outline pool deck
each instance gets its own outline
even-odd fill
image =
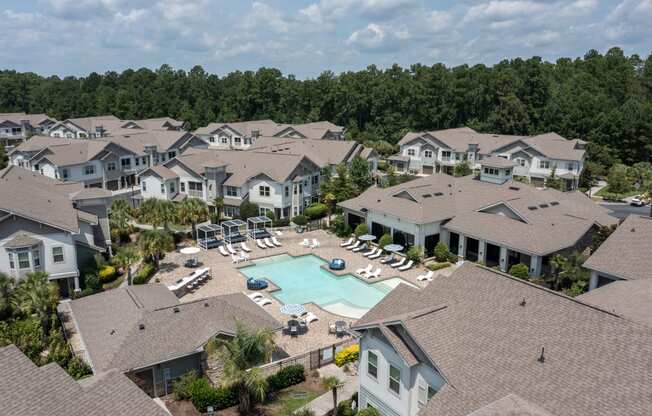
[[[418,287],[424,287],[428,282],[417,282],[415,277],[427,271],[422,267],[416,267],[404,272],[400,272],[386,265],[380,264],[378,260],[370,260],[358,253],[354,253],[339,246],[342,240],[327,232],[320,230],[299,234],[293,231],[285,232],[279,237],[282,247],[264,250],[257,247],[249,240],[247,244],[252,251],[250,255],[251,260],[283,254],[295,256],[314,254],[326,260],[333,258],[343,258],[346,262],[346,269],[332,272],[339,275],[352,274],[358,269],[366,267],[369,263],[382,268],[381,277],[376,279],[360,279],[369,283],[373,283],[395,277],[399,277]],[[203,266],[211,268],[213,278],[193,292],[182,297],[180,301],[185,302],[213,296],[235,293],[253,293],[246,289],[246,278],[237,268],[250,263],[233,264],[230,257],[223,256],[214,248],[213,250],[203,251],[196,256]],[[328,333],[329,323],[339,320],[350,322],[356,321],[329,312],[312,303],[305,304],[307,310],[316,314],[320,320],[309,325],[308,333],[295,337],[279,334],[276,341],[279,347],[291,356],[331,345],[345,339]],[[192,272],[183,266],[183,262],[189,257],[176,252],[167,253],[161,264],[161,269],[153,278],[164,284],[170,284]],[[288,317],[279,312],[281,304],[272,296],[271,291],[277,289],[272,283],[269,288],[261,292],[273,302],[263,308],[281,322],[286,322]],[[317,239],[321,246],[314,249],[300,245],[304,238]],[[435,272],[434,278],[442,278],[451,274],[456,266],[451,267]]]

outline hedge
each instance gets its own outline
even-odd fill
[[[434,271],[440,270],[451,266],[451,263],[449,262],[440,262],[438,263],[431,263],[426,266],[429,270]]]
[[[360,348],[359,344],[355,344],[343,349],[336,354],[335,360],[336,366],[340,367],[348,363],[357,361],[359,357]]]
[[[315,203],[304,210],[304,215],[308,217],[309,219],[313,220],[325,217],[328,212],[328,208],[325,204],[321,203]]]
[[[303,226],[307,225],[308,221],[306,216],[302,215],[296,215],[292,220],[292,222],[298,226]]]
[[[276,373],[267,378],[268,386],[270,391],[275,392],[296,384],[298,384],[305,381],[305,374],[303,365],[295,364],[283,368]]]
[[[155,271],[155,265],[151,263],[144,263],[143,265],[134,278],[133,276],[132,283],[135,285],[143,284],[147,283]]]
[[[192,382],[188,388],[188,393],[195,408],[201,412],[205,412],[208,406],[212,406],[214,410],[220,410],[237,405],[238,403],[238,399],[236,390],[231,388],[213,388],[210,384],[208,380],[203,377]]]

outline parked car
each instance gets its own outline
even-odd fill
[[[641,207],[646,205],[648,204],[648,200],[643,196],[642,195],[638,195],[634,197],[633,197],[630,202],[630,205]]]

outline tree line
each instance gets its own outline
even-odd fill
[[[213,121],[232,121],[270,118],[280,122],[297,122],[327,120],[346,127],[352,139],[371,142],[388,153],[405,132],[449,128],[467,125],[480,131],[507,134],[532,134],[555,131],[567,138],[588,139],[590,158],[602,166],[609,167],[618,160],[627,164],[649,160],[652,153],[652,56],[625,55],[621,49],[613,48],[604,54],[591,50],[578,59],[562,58],[553,63],[537,58],[505,60],[493,66],[479,64],[448,67],[442,64],[427,65],[415,64],[407,68],[396,65],[383,70],[373,66],[354,72],[334,73],[327,70],[315,78],[300,80],[273,68],[261,68],[257,71],[233,72],[221,77],[196,66],[189,71],[176,70],[166,64],[155,70],[144,68],[120,72],[92,73],[83,77],[43,77],[33,73],[21,73],[10,70],[0,71],[0,112],[21,111],[36,113],[44,112],[59,119],[71,117],[111,114],[126,119],[168,116],[183,120],[193,129]]]

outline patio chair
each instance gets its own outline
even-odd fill
[[[382,254],[383,250],[380,248],[378,248],[377,252],[374,254],[367,257],[370,259],[375,259],[379,258]]]
[[[361,242],[362,241],[358,240],[354,244],[347,247],[345,248],[348,250],[353,250],[359,246],[360,246]]]
[[[242,251],[241,251],[239,255],[239,260],[245,262],[249,260],[249,256],[246,252]]]
[[[276,246],[279,247],[283,246],[282,245],[279,240],[278,240],[276,236],[272,236],[271,238],[271,242]]]
[[[260,299],[265,297],[261,294],[256,292],[255,293],[247,294],[245,295],[253,301]]]
[[[346,324],[347,323],[338,321],[335,325],[336,327],[336,334],[339,338],[339,336],[343,336],[346,332]]]
[[[274,248],[276,247],[267,237],[263,239],[264,244],[269,248]]]
[[[413,260],[409,260],[408,263],[398,268],[399,271],[406,271],[410,269],[414,264]]]
[[[316,239],[313,238],[312,241],[311,248],[319,248],[320,246],[320,242]]]
[[[299,325],[297,321],[295,320],[292,320],[288,321],[288,329],[291,337],[292,336],[297,336],[299,332]]]
[[[241,245],[241,249],[245,252],[251,252],[251,249],[247,246],[245,242],[241,242],[240,247]]]
[[[240,258],[234,254],[231,254],[232,263],[234,264],[238,264],[240,262]]]
[[[276,235],[280,237],[281,236],[284,234],[280,231],[276,230],[275,233]]]
[[[304,334],[308,332],[308,326],[306,322],[302,320],[299,320],[298,322],[299,326],[299,330],[300,334]]]
[[[432,281],[433,279],[434,272],[433,271],[429,271],[425,274],[424,274],[417,276],[417,281],[423,281],[427,280],[428,281]]]
[[[300,243],[299,243],[301,246],[308,247],[310,246],[310,241],[307,239],[302,239],[304,240]]]
[[[227,253],[223,245],[220,245],[218,248],[219,253],[226,257],[227,256],[229,256],[229,253]]]
[[[328,329],[329,334],[335,334],[336,332],[336,327],[335,323],[331,322],[329,322],[329,331]]]
[[[371,250],[361,254],[364,255],[362,256],[368,257],[375,254],[377,250],[377,248],[373,247],[372,246]]]
[[[382,270],[380,267],[375,270],[375,271],[370,273],[365,276],[367,279],[371,279],[380,277]]]
[[[257,304],[262,307],[266,306],[267,305],[272,304],[272,302],[270,299],[263,297],[257,300],[253,301]]]
[[[369,246],[366,243],[352,250],[354,252],[360,252],[364,250],[367,250]]]
[[[313,313],[311,312],[310,312],[305,316],[304,321],[308,324],[309,324],[315,321],[319,321],[319,317]]]
[[[355,274],[362,276],[363,276],[366,274],[371,272],[373,268],[373,265],[371,264],[367,264],[369,265],[365,268],[362,268],[355,271]]]
[[[352,237],[348,240],[340,244],[341,247],[346,247],[352,244],[353,244],[354,238]]]
[[[226,246],[227,251],[231,254],[235,254],[237,253],[235,249],[233,247],[231,243],[228,243]]]
[[[405,257],[401,257],[398,261],[389,264],[391,267],[396,268],[401,266],[405,263],[406,259]]]
[[[260,239],[256,239],[255,242],[256,240],[256,245],[258,248],[265,249],[267,248]]]

